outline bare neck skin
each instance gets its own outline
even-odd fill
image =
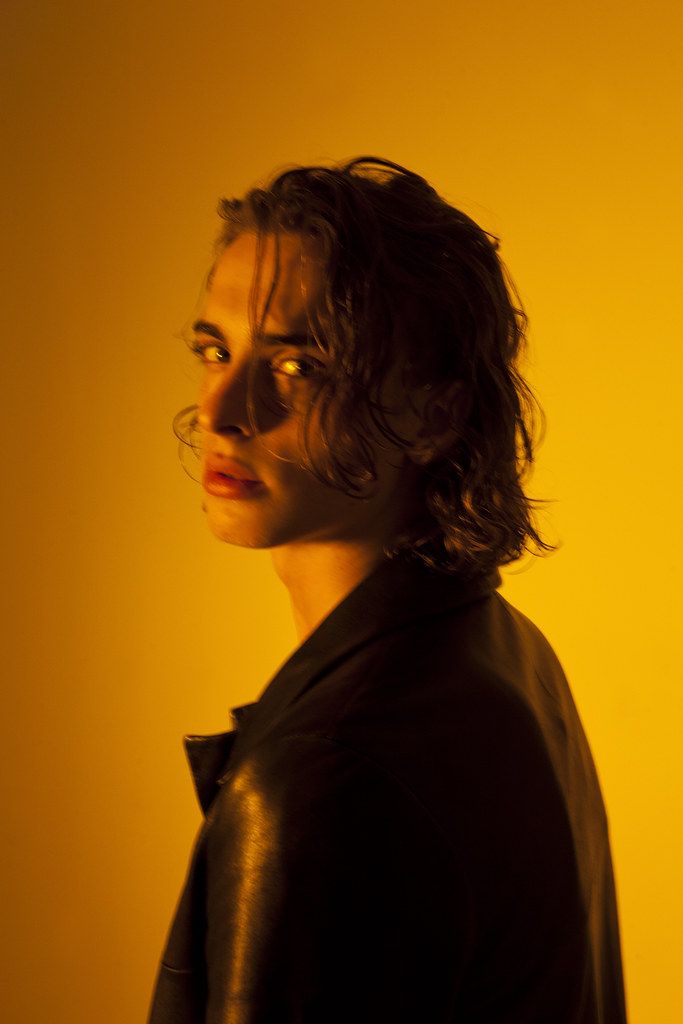
[[[383,558],[382,544],[372,540],[365,541],[309,542],[285,545],[272,550],[272,558],[275,571],[288,590],[299,644],[303,642],[345,597],[370,574]]]

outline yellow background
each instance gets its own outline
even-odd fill
[[[175,411],[193,400],[196,376],[176,335],[193,308],[213,239],[217,196],[238,193],[276,167],[376,153],[416,169],[502,241],[502,252],[531,315],[530,376],[549,419],[532,493],[555,499],[541,523],[563,546],[554,557],[505,572],[502,593],[544,629],[566,668],[597,761],[611,820],[631,1024],[672,1024],[681,1020],[681,704],[680,631],[681,267],[681,5],[674,2],[424,2],[262,3],[4,0],[0,36],[4,44],[2,347],[4,572],[3,856],[4,1022],[119,1024],[144,1020],[157,962],[199,819],[181,745],[181,734],[228,729],[228,707],[255,699],[295,642],[286,595],[270,570],[269,555],[222,547],[204,527],[200,488],[181,468],[169,425]]]

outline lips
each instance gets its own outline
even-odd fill
[[[256,483],[260,482],[259,478],[249,465],[240,460],[214,455],[210,455],[206,457],[204,465],[205,472],[214,473],[226,478],[249,483]]]

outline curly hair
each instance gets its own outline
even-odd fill
[[[309,322],[316,341],[330,356],[330,372],[309,406],[302,423],[303,463],[319,480],[353,497],[363,497],[363,486],[378,479],[370,440],[383,437],[402,448],[408,443],[390,428],[378,394],[398,355],[414,386],[429,389],[423,418],[428,429],[447,416],[451,439],[422,470],[418,485],[422,498],[420,514],[385,546],[385,555],[417,558],[436,570],[472,576],[518,560],[526,549],[540,555],[557,547],[542,540],[534,524],[533,507],[539,501],[526,496],[522,486],[534,460],[535,410],[544,424],[543,411],[517,366],[525,345],[527,320],[518,295],[498,255],[499,241],[438,195],[425,179],[393,162],[375,157],[361,157],[333,166],[297,167],[275,176],[267,187],[251,189],[242,199],[220,199],[218,210],[223,222],[215,247],[217,256],[244,231],[256,232],[261,244],[265,235],[297,233],[317,239],[326,261],[322,297]],[[316,463],[310,452],[310,431],[315,409],[315,429],[325,457]],[[444,406],[444,385],[461,381],[458,397]],[[186,427],[176,435],[186,440]]]

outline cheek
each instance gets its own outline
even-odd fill
[[[255,408],[259,425],[262,433],[277,432],[297,437],[310,409],[313,409],[309,431],[309,437],[314,440],[319,434],[319,417],[315,391],[303,381],[289,380],[283,375],[271,374],[269,379],[263,377],[258,381],[254,392]]]

